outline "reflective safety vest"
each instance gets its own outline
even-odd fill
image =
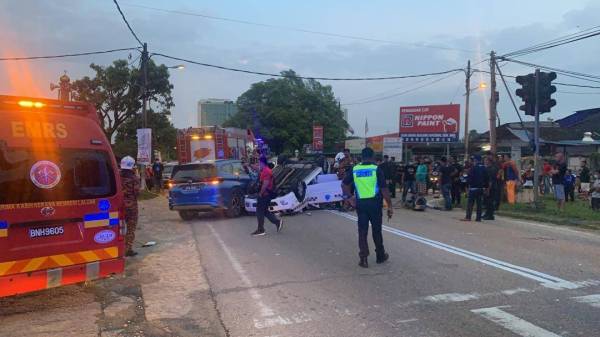
[[[357,199],[366,199],[373,198],[378,195],[379,190],[377,182],[377,166],[373,164],[358,164],[353,169],[353,178],[355,186],[356,191]]]

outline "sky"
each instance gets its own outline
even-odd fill
[[[257,1],[128,0],[119,2],[132,27],[143,41],[148,43],[150,51],[217,65],[270,73],[276,73],[291,68],[301,75],[320,77],[380,77],[435,72],[465,67],[468,59],[478,69],[489,70],[488,55],[493,49],[499,55],[598,25],[600,21],[600,0],[490,1],[463,0],[447,1],[349,0]],[[4,57],[48,55],[133,47],[137,45],[111,0],[50,0],[46,1],[26,0],[15,1],[3,0],[0,4],[0,55]],[[404,106],[458,103],[464,111],[465,75],[457,72],[454,76],[378,81],[341,82],[326,81],[349,113],[349,122],[358,135],[363,136],[366,118],[369,125],[369,135],[398,132],[399,107]],[[197,125],[197,100],[208,98],[236,99],[254,83],[269,78],[190,65],[183,70],[171,70],[171,78],[174,88],[173,123],[179,128]],[[0,61],[0,94],[12,94],[56,97],[49,87],[65,70],[72,79],[93,75],[90,63],[106,65],[119,58],[136,60],[137,52],[119,53],[63,59],[27,61]],[[586,40],[522,57],[523,61],[591,74],[599,75],[600,35]],[[600,106],[600,89],[559,87],[555,97],[558,103],[544,118],[559,119],[578,110]],[[471,96],[469,129],[487,129],[489,90],[474,90]],[[519,120],[500,79],[498,114],[502,123]],[[506,62],[501,69],[506,75],[525,75],[533,69]],[[219,17],[261,24],[257,25],[170,13],[144,7]],[[489,74],[475,73],[472,78],[472,88],[483,82],[489,84]],[[557,81],[600,86],[596,83],[558,76]],[[299,30],[359,37],[378,41],[354,39],[303,32]],[[172,66],[182,63],[153,55],[156,62]],[[513,79],[507,78],[511,92],[518,86]]]

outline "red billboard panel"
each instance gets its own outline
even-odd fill
[[[459,138],[460,112],[460,105],[456,104],[438,105],[422,106],[400,107],[400,127],[399,125],[400,136],[405,143],[440,143],[457,142]]]
[[[323,151],[323,126],[318,125],[314,125],[313,128],[313,151]]]

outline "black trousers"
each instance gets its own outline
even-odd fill
[[[374,241],[376,255],[380,257],[384,255],[385,251],[383,243],[382,230],[382,202],[375,197],[374,200],[361,200],[357,206],[358,224],[358,233],[359,257],[365,257],[369,256],[368,237],[369,223],[371,223],[373,241]]]
[[[494,214],[496,209],[495,200],[496,202],[497,187],[491,187],[489,193],[490,194],[485,195],[484,200],[486,210],[484,216],[482,217],[487,218],[494,218]]]
[[[474,204],[476,204],[476,221],[480,221],[482,217],[482,207],[483,197],[484,191],[483,193],[483,188],[470,188],[468,195],[468,203],[466,213],[466,219],[470,220],[472,216],[473,208]]]
[[[452,188],[451,193],[452,203],[456,206],[460,205],[461,201],[461,197],[462,191],[463,190],[462,183],[458,182],[453,182],[452,184]]]
[[[396,182],[393,180],[386,180],[388,186],[388,190],[389,190],[391,198],[395,198],[396,196]]]
[[[574,195],[575,188],[574,186],[570,186],[566,187],[565,185],[565,195],[566,201],[570,201],[574,202],[575,198],[574,199],[575,193]]]
[[[268,197],[258,197],[257,204],[256,213],[258,224],[258,230],[264,231],[264,222],[265,216],[272,224],[278,225],[280,220],[272,213],[268,209],[271,199]]]

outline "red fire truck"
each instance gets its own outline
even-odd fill
[[[208,126],[204,127],[192,128],[178,130],[177,135],[177,150],[179,163],[182,164],[196,161],[222,159],[238,159],[250,157],[251,153],[255,146],[254,136],[250,130],[234,128],[223,128],[216,126]]]
[[[0,297],[92,280],[123,272],[124,268],[124,237],[125,231],[122,196],[119,170],[109,142],[101,129],[97,113],[91,105],[84,103],[11,96],[0,96],[0,222]]]

